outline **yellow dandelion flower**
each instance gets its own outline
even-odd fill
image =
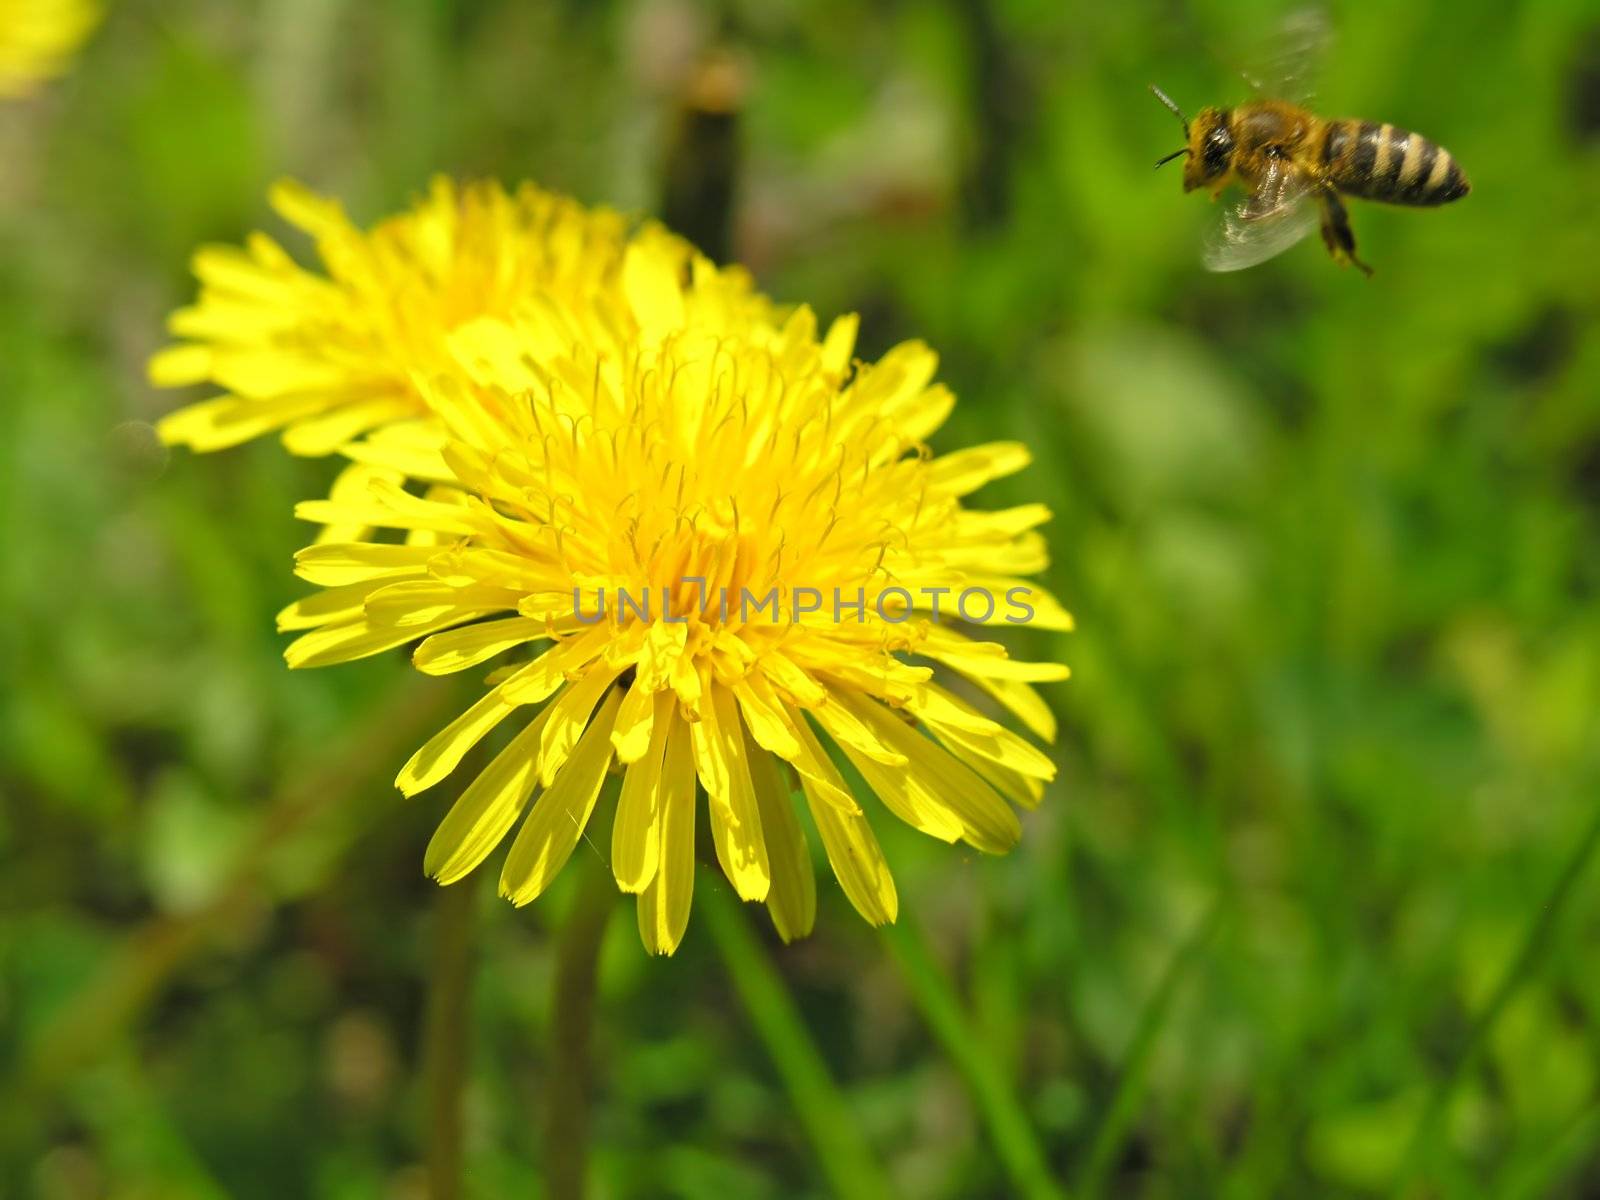
[[[742,899],[765,902],[786,941],[811,930],[816,882],[788,778],[796,779],[835,876],[855,908],[874,925],[896,919],[897,890],[867,816],[841,768],[845,761],[894,816],[939,839],[1004,853],[1021,834],[1013,804],[1031,808],[1055,770],[1043,752],[978,709],[984,692],[1044,739],[1054,738],[1054,718],[1032,684],[1066,677],[1064,666],[1014,661],[999,644],[955,627],[1021,620],[1065,630],[1071,619],[1046,592],[1023,581],[1046,566],[1042,505],[986,513],[965,508],[961,497],[1029,462],[1023,446],[1003,442],[934,458],[923,444],[953,407],[927,346],[908,342],[873,364],[850,366],[855,324],[841,320],[819,341],[810,311],[799,308],[780,326],[721,319],[725,281],[704,260],[685,265],[672,245],[644,237],[628,249],[614,328],[635,332],[599,349],[561,336],[562,312],[534,304],[516,322],[476,321],[449,339],[466,372],[420,383],[445,439],[388,430],[362,444],[369,477],[298,515],[342,529],[402,531],[403,541],[323,542],[300,552],[296,572],[323,589],[280,615],[283,628],[304,631],[285,653],[296,668],[354,659],[417,640],[413,663],[430,675],[462,671],[506,656],[480,699],[418,750],[396,780],[408,796],[445,780],[472,747],[516,713],[534,714],[455,800],[427,847],[425,870],[445,884],[467,875],[522,821],[501,870],[501,893],[520,905],[542,894],[584,836],[609,771],[621,772],[609,857],[619,888],[638,895],[639,931],[650,952],[673,953],[686,931],[692,892],[697,795],[705,795],[714,856]]]
[[[30,93],[39,84],[62,73],[66,68],[71,56],[87,37],[99,19],[98,6],[85,0],[0,0],[0,97],[19,97]]]
[[[322,455],[374,428],[425,414],[412,374],[442,368],[445,337],[465,320],[511,313],[530,295],[540,294],[576,309],[617,274],[629,232],[625,219],[526,184],[510,193],[494,182],[459,186],[441,177],[415,208],[362,232],[337,204],[287,180],[272,189],[271,204],[284,219],[312,237],[327,274],[304,269],[273,239],[257,232],[244,247],[214,246],[198,251],[192,266],[202,285],[197,304],[174,313],[169,328],[182,341],[152,358],[149,377],[157,386],[217,385],[225,394],[170,414],[158,427],[164,440],[206,452],[282,429],[285,446],[297,454]]]

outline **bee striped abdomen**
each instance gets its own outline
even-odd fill
[[[1458,199],[1470,190],[1469,183],[1449,152],[1421,135],[1389,125],[1353,120],[1330,121],[1325,131],[1321,158],[1329,180],[1340,192],[1374,201],[1411,206],[1434,206]]]

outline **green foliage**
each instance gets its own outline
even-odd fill
[[[987,860],[876,821],[913,922],[885,939],[826,887],[812,939],[782,948],[713,874],[677,957],[645,960],[620,904],[601,959],[590,1170],[596,1196],[758,1197],[833,1195],[846,1175],[927,1200],[1065,1192],[1140,1197],[1580,1195],[1600,1181],[1600,868],[1589,862],[1600,789],[1600,288],[1600,17],[1589,0],[1342,2],[1318,107],[1419,129],[1451,148],[1474,182],[1468,199],[1435,212],[1352,207],[1371,281],[1335,268],[1312,241],[1251,272],[1206,276],[1196,253],[1209,206],[1150,165],[1174,146],[1175,122],[1143,90],[1154,79],[1190,109],[1241,98],[1231,51],[1277,20],[1277,4],[948,0],[937,4],[478,3],[123,0],[64,80],[0,111],[0,598],[0,853],[0,1193],[49,1197],[422,1196],[428,1108],[420,1073],[434,894],[419,864],[445,796],[401,800],[388,780],[456,695],[391,657],[315,673],[284,670],[271,614],[294,597],[292,499],[320,493],[333,469],[262,445],[200,459],[158,449],[148,422],[177,402],[142,382],[165,313],[189,298],[189,251],[266,223],[266,183],[293,173],[371,218],[404,205],[433,171],[535,178],[593,201],[649,210],[684,57],[719,30],[751,72],[736,247],[769,291],[831,314],[861,310],[865,354],[924,337],[962,401],[937,446],[1021,437],[1037,462],[979,500],[1051,504],[1052,586],[1079,618],[1068,638],[1018,631],[1017,649],[1070,662],[1075,679],[1048,689],[1061,717],[1060,777],[1009,859]],[[480,898],[464,1139],[468,1196],[539,1195],[555,937],[575,882],[524,911]]]

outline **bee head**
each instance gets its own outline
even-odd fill
[[[1231,128],[1231,110],[1208,107],[1200,111],[1189,126],[1188,144],[1185,149],[1184,188],[1185,192],[1218,184],[1231,170],[1235,144]]]
[[[1186,145],[1158,161],[1158,167],[1179,157],[1185,157],[1184,188],[1186,192],[1218,183],[1230,172],[1234,148],[1234,140],[1231,130],[1231,110],[1211,107],[1203,109],[1192,122],[1166,93],[1152,84],[1150,89],[1162,104],[1177,117],[1184,129]]]

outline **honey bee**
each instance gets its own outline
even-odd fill
[[[1372,269],[1358,257],[1343,197],[1415,207],[1433,207],[1461,198],[1471,186],[1452,155],[1430,139],[1395,126],[1352,119],[1327,120],[1288,100],[1263,97],[1230,108],[1204,107],[1191,122],[1172,99],[1152,84],[1154,95],[1183,122],[1186,145],[1158,162],[1157,166],[1184,156],[1183,191],[1208,188],[1214,201],[1232,182],[1242,186],[1246,198],[1226,210],[1202,257],[1208,269],[1221,272],[1244,269],[1284,252],[1320,224],[1323,241],[1336,263],[1355,266],[1370,277]]]

